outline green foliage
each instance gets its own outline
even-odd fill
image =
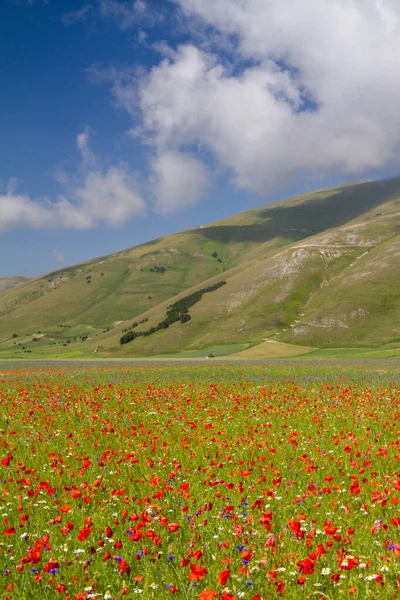
[[[163,329],[167,329],[171,325],[179,321],[182,323],[189,321],[191,317],[188,313],[190,307],[197,303],[202,298],[203,294],[209,293],[215,291],[227,283],[225,281],[221,281],[213,285],[199,290],[177,301],[168,307],[165,319],[159,322],[157,326],[152,327],[148,330],[141,332],[135,332],[131,330],[125,333],[120,339],[120,344],[123,345],[132,341],[141,336],[146,337],[154,333]]]

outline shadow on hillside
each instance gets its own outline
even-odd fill
[[[339,227],[381,205],[400,196],[400,177],[389,180],[363,183],[350,186],[340,186],[330,197],[323,197],[317,196],[300,204],[288,206],[276,206],[272,208],[264,207],[254,212],[266,222],[251,225],[223,226],[211,226],[196,230],[196,233],[215,241],[226,242],[265,242],[279,236],[289,239],[294,242],[335,227]]]

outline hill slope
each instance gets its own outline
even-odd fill
[[[400,178],[384,181],[358,183],[315,192],[235,215],[222,221],[170,236],[105,257],[74,266],[26,283],[0,295],[0,355],[53,354],[71,356],[96,352],[105,356],[129,356],[208,352],[239,351],[270,339],[304,347],[368,346],[400,343],[400,216]],[[119,341],[122,334],[134,321],[147,320],[134,331],[144,331],[164,320],[168,306],[177,300],[222,280],[227,284],[205,295],[188,310],[192,319],[184,323],[177,322],[164,329],[121,346]]]
[[[30,278],[29,278],[22,276],[7,276],[5,277],[0,277],[0,293],[4,292],[22,283],[29,281]]]

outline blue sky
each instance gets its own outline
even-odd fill
[[[65,265],[103,255],[170,233],[202,224],[299,192],[354,179],[386,177],[398,173],[398,152],[400,133],[398,68],[400,7],[392,0],[355,0],[348,8],[339,0],[282,0],[273,4],[259,0],[100,0],[67,2],[59,0],[4,0],[0,12],[0,247],[0,276],[19,274],[35,276]]]

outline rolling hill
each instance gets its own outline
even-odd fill
[[[315,349],[361,353],[377,351],[389,356],[400,354],[400,177],[385,181],[363,182],[321,190],[244,212],[218,222],[162,238],[107,256],[66,268],[21,284],[0,294],[0,357],[61,356],[92,356],[117,357],[166,355],[195,356],[234,354],[245,357],[312,355]],[[187,311],[190,319],[164,324],[169,308],[177,302],[186,304],[191,295],[223,281],[227,283],[202,295]],[[121,346],[120,339],[127,330],[143,333],[157,327],[160,322],[166,326]]]

